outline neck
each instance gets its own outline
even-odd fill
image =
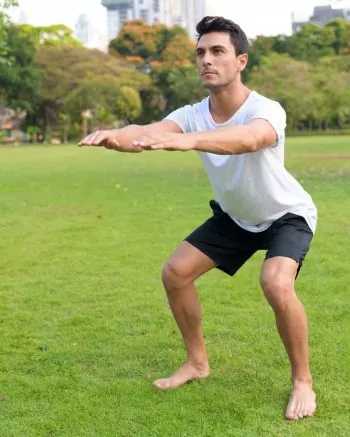
[[[242,105],[248,97],[251,92],[251,90],[241,83],[234,83],[219,89],[214,90],[210,90],[209,95],[209,105],[211,114],[214,120],[220,123],[224,122],[231,118],[234,114]]]

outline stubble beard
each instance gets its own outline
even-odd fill
[[[213,93],[222,91],[223,90],[230,87],[234,81],[232,80],[228,81],[227,81],[219,83],[214,83],[216,84],[211,83],[203,84],[204,88]]]

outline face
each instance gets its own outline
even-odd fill
[[[197,65],[200,77],[204,86],[209,89],[217,89],[225,87],[233,83],[239,79],[241,71],[243,71],[247,63],[248,57],[245,53],[236,57],[235,48],[231,42],[229,33],[225,32],[211,32],[202,36],[198,42],[196,47]]]

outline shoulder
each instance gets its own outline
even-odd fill
[[[175,110],[166,116],[164,120],[170,120],[174,122],[179,125],[183,133],[190,132],[195,130],[196,122],[206,116],[208,109],[208,97],[200,102],[193,104],[186,105]]]
[[[209,103],[209,97],[205,98],[199,102],[198,102],[191,104],[186,105],[180,108],[179,107],[179,111],[182,111],[193,116],[193,117],[205,115],[208,109]]]
[[[165,117],[166,119],[175,120],[180,118],[181,119],[193,120],[194,119],[201,118],[207,114],[208,110],[208,102],[209,98],[207,97],[201,101],[193,104],[189,104],[181,107],[173,111]]]
[[[287,115],[283,107],[279,102],[262,95],[255,91],[252,91],[251,99],[250,99],[248,107],[248,112],[272,112],[281,116],[282,117]]]
[[[280,103],[276,101],[263,96],[256,92],[253,92],[249,101],[247,107],[245,122],[248,123],[256,119],[262,119],[267,121],[273,128],[277,132],[280,140],[284,135],[284,131],[287,125],[286,120],[286,113],[284,109]]]

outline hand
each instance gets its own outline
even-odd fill
[[[148,150],[157,150],[161,149],[169,151],[187,151],[195,149],[197,137],[195,133],[172,133],[166,132],[150,135],[144,136],[134,141],[133,143],[135,147],[139,147]]]
[[[79,147],[86,146],[104,147],[108,149],[123,152],[134,152],[132,153],[141,152],[143,149],[140,147],[135,145],[129,141],[123,141],[122,135],[119,129],[112,130],[98,131],[94,132],[82,139],[79,143]]]

